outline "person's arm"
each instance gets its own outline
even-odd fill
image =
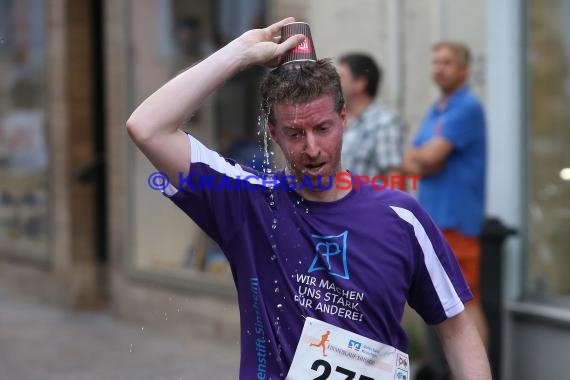
[[[477,330],[467,313],[464,311],[442,322],[435,327],[440,338],[445,355],[454,380],[489,380],[492,378],[489,363],[484,346]]]
[[[454,150],[461,152],[472,144],[482,142],[484,145],[485,124],[484,115],[482,107],[477,101],[471,100],[461,107],[457,107],[447,112],[440,132],[429,139],[426,143],[408,150],[405,155],[404,160],[404,170],[411,174],[429,175],[435,174],[444,168],[447,160]]]
[[[446,139],[441,137],[435,137],[420,147],[409,148],[404,155],[403,164],[403,170],[409,174],[428,175],[434,174],[443,169],[447,159],[453,150],[453,144]]]
[[[409,234],[410,250],[412,254],[413,276],[407,297],[409,305],[423,318],[426,324],[435,326],[441,340],[454,380],[486,380],[491,379],[489,367],[482,341],[476,328],[465,310],[465,303],[470,301],[473,297],[451,248],[439,228],[427,212],[412,197],[403,198],[399,206],[391,206],[398,216],[410,225]]]
[[[174,186],[178,186],[178,173],[188,174],[191,160],[190,146],[187,135],[178,129],[199,107],[204,99],[233,75],[251,65],[271,62],[302,42],[304,37],[300,35],[294,36],[280,44],[275,43],[275,35],[280,32],[282,26],[295,20],[291,18],[287,18],[266,28],[248,31],[204,60],[172,79],[147,98],[132,114],[126,124],[128,132],[135,143],[158,170],[167,174]]]

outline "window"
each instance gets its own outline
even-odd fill
[[[145,2],[131,0],[129,4],[131,18],[128,32],[131,55],[129,65],[130,69],[131,111],[154,91],[178,73],[207,56],[248,29],[261,26],[265,19],[265,0],[220,0],[216,1],[182,0],[160,0]],[[204,276],[220,276],[229,280],[231,276],[229,266],[219,247],[184,214],[157,191],[153,191],[148,184],[149,175],[155,171],[149,162],[133,145],[129,161],[131,186],[132,266],[140,271],[187,277],[198,273]],[[257,88],[263,72],[262,68],[253,68],[240,73],[230,80],[212,96],[206,99],[201,109],[190,120],[192,134],[207,146],[250,166],[259,145],[257,134],[257,120],[260,103]]]
[[[570,85],[570,0],[543,1],[537,0],[527,1],[529,107],[530,111],[529,156],[528,160],[530,167],[529,177],[530,199],[528,215],[530,231],[529,288],[530,293],[546,296],[570,297]]]
[[[44,5],[43,0],[0,0],[0,253],[43,259],[47,257],[47,215],[48,193],[47,188],[48,150],[45,136],[46,132],[44,106],[44,96],[46,87],[44,70],[45,60]]]

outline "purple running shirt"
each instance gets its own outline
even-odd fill
[[[335,202],[317,202],[305,200],[298,194],[270,181],[262,181],[263,174],[224,158],[189,135],[191,146],[191,163],[188,184],[182,191],[171,186],[163,192],[221,246],[229,261],[237,290],[241,319],[241,352],[240,379],[281,379],[286,376],[292,361],[306,317],[312,317],[394,347],[405,352],[409,338],[401,325],[406,301],[429,324],[437,324],[463,311],[464,305],[472,296],[451,250],[433,221],[411,196],[398,190],[376,190],[367,183]],[[277,178],[284,178],[284,173],[279,171]]]

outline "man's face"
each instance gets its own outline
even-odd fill
[[[466,81],[468,74],[468,68],[459,62],[458,58],[454,52],[449,48],[445,47],[441,47],[433,52],[432,65],[432,77],[434,81],[444,93],[450,93],[462,85]]]
[[[271,136],[281,148],[287,161],[288,173],[296,177],[299,185],[305,177],[309,177],[314,187],[318,189],[329,186],[329,176],[334,176],[341,170],[340,163],[343,130],[345,126],[346,114],[344,109],[340,114],[334,110],[333,95],[324,95],[310,102],[301,104],[278,104],[273,106],[275,125],[269,125]]]
[[[365,85],[363,78],[355,78],[352,73],[348,65],[344,64],[340,64],[337,69],[340,78],[342,90],[345,99],[349,100],[359,93],[362,92]]]

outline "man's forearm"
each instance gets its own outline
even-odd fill
[[[403,158],[401,167],[404,172],[408,174],[419,175],[424,174],[421,166],[416,157],[417,153],[417,148],[409,148],[405,153]]]
[[[406,151],[405,156],[403,162],[403,169],[406,173],[410,174],[419,175],[432,175],[437,173],[443,169],[445,165],[445,161],[437,162],[433,161],[429,156],[429,152],[425,152],[422,148],[411,148]]]
[[[133,113],[127,123],[143,139],[150,138],[157,134],[175,132],[200,106],[203,100],[234,74],[242,68],[241,55],[236,50],[235,44],[230,43],[204,60],[180,74],[161,87],[145,100]]]
[[[437,326],[437,330],[441,340],[443,349],[454,380],[491,380],[491,374],[488,360],[485,349],[478,332],[475,326],[465,311],[458,315],[449,319]]]

